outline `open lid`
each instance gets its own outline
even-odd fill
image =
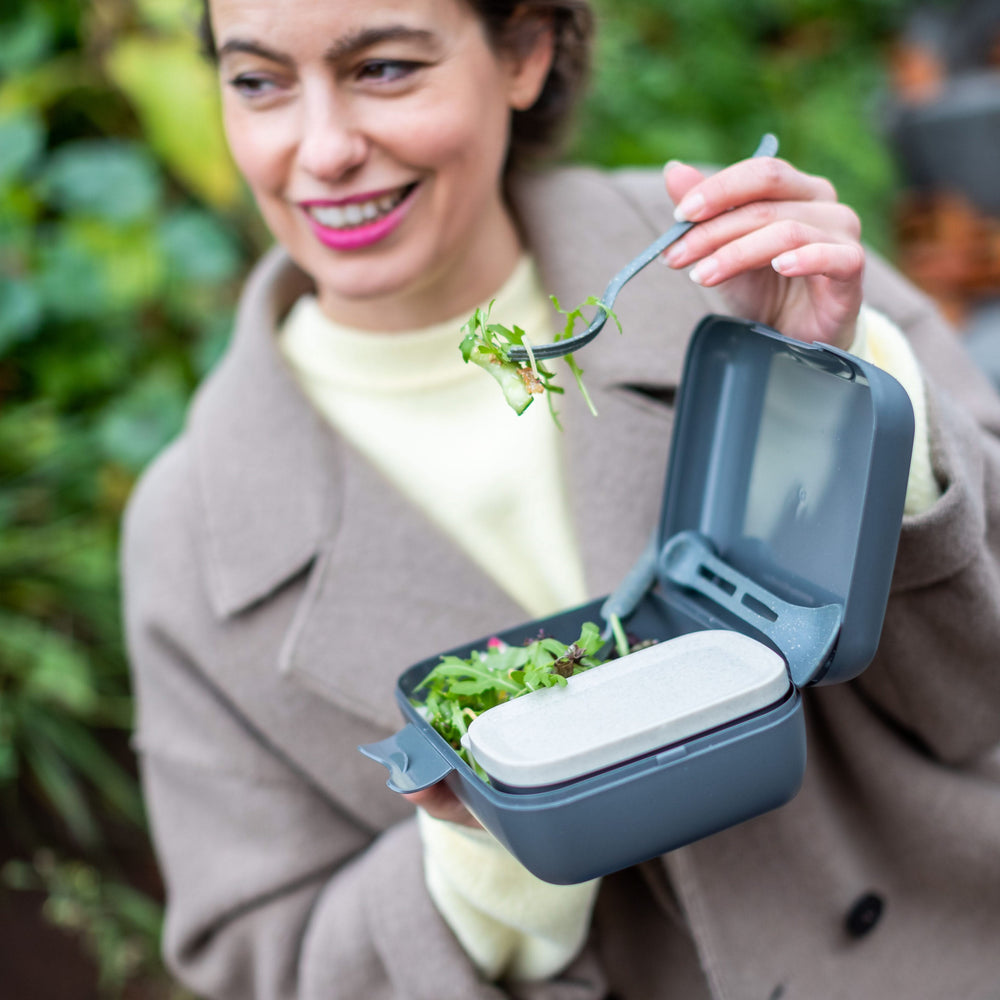
[[[866,668],[878,645],[899,535],[912,448],[913,418],[909,396],[896,380],[877,367],[835,348],[795,342],[758,323],[711,315],[700,322],[689,345],[678,403],[659,532],[658,582],[661,587],[678,589],[712,616],[761,633],[783,653],[796,686],[848,680]]]

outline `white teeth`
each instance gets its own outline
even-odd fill
[[[309,206],[307,210],[318,223],[326,228],[340,229],[351,228],[374,221],[389,212],[399,204],[408,192],[408,188],[369,201],[352,203],[340,206]]]
[[[330,206],[323,207],[311,206],[309,210],[315,219],[322,225],[328,228],[343,228],[346,223],[344,212],[340,207]]]

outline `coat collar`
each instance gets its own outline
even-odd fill
[[[207,579],[215,613],[226,617],[262,598],[312,560],[334,514],[329,483],[339,461],[335,442],[317,413],[307,404],[280,355],[274,333],[288,307],[311,287],[308,278],[277,248],[266,255],[251,275],[238,309],[234,336],[222,363],[196,395],[189,418],[206,539]]]
[[[281,357],[274,334],[288,309],[311,285],[282,250],[269,252],[250,278],[237,315],[235,335],[223,362],[198,394],[189,417],[206,533],[207,577],[214,610],[221,617],[231,617],[267,597],[292,578],[309,570],[308,594],[283,653],[286,665],[323,660],[334,634],[350,649],[377,647],[387,636],[371,636],[371,600],[406,601],[418,616],[425,647],[409,653],[430,655],[464,635],[470,636],[522,620],[525,614],[350,448],[336,437],[303,396]],[[565,458],[579,537],[583,539],[588,586],[594,595],[614,585],[641,549],[656,518],[659,493],[646,487],[651,468],[659,484],[668,448],[665,411],[626,400],[622,386],[669,388],[677,382],[688,332],[711,307],[691,282],[654,264],[623,293],[616,310],[626,331],[622,340],[611,328],[586,349],[587,385],[602,415],[594,421],[574,391],[564,396]],[[580,168],[520,178],[511,193],[516,215],[546,283],[566,305],[602,291],[613,273],[671,223],[670,210],[657,175],[614,176]],[[421,577],[421,566],[435,566],[433,584],[419,595],[400,590]],[[366,565],[365,539],[378,538],[379,566]],[[318,627],[310,617],[317,606],[339,617]],[[647,497],[648,509],[636,507],[636,495]]]

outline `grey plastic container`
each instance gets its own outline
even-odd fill
[[[484,782],[428,724],[410,698],[439,657],[424,660],[401,674],[395,695],[408,725],[386,740],[359,749],[389,769],[389,787],[401,792],[420,790],[443,779],[487,829],[536,876],[553,883],[577,883],[646,860],[780,806],[796,794],[805,771],[806,747],[801,688],[851,679],[865,669],[877,648],[898,540],[912,444],[913,420],[909,398],[896,381],[877,368],[832,347],[794,342],[762,325],[713,315],[699,323],[689,346],[678,402],[661,517],[649,549],[615,595],[498,634],[511,645],[545,632],[568,641],[586,621],[600,621],[610,607],[628,615],[627,628],[635,636],[664,640],[706,629],[733,629],[768,645],[785,659],[790,684],[774,703],[578,778],[524,788]],[[446,652],[464,657],[485,646],[486,637]]]

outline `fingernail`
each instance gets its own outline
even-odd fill
[[[698,263],[691,271],[689,275],[692,281],[698,284],[703,285],[714,277],[718,270],[717,262],[712,258],[706,258]]]
[[[673,168],[681,164],[681,161],[674,159],[672,159],[667,161],[663,169],[665,175],[669,173]]]
[[[794,269],[797,263],[797,255],[793,252],[787,252],[773,259],[771,263],[772,268],[779,273],[784,273],[785,271]]]
[[[675,243],[661,256],[661,260],[667,265],[673,267],[678,265],[688,250],[682,243]]]
[[[695,217],[704,209],[705,205],[704,197],[700,194],[696,193],[682,199],[682,200],[675,210],[674,215],[675,220],[679,222],[694,221]]]

